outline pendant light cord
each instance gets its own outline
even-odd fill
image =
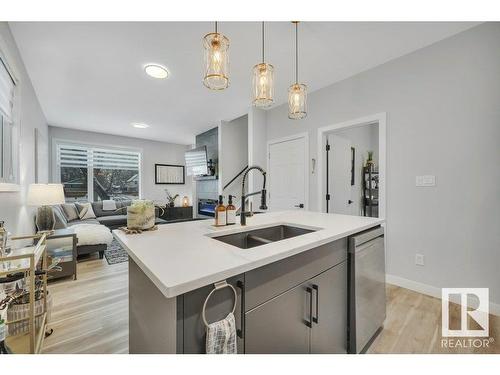
[[[296,84],[298,84],[298,21],[296,21],[295,24],[295,51],[296,69],[295,75],[296,79]]]
[[[218,23],[219,22],[215,21],[215,32],[217,35],[218,31]]]
[[[265,63],[265,33],[264,20],[262,23],[262,63]]]

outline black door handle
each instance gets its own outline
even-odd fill
[[[240,324],[241,328],[237,330],[237,336],[243,339],[244,337],[244,333],[245,327],[244,322],[245,324],[245,292],[244,283],[240,280],[238,280],[236,286],[241,290],[240,307]]]
[[[304,204],[302,203],[299,204],[294,206],[295,207],[300,208],[304,208]]]
[[[315,317],[312,318],[312,321],[317,324],[319,323],[319,286],[315,284],[314,283],[312,287],[316,292],[316,312]]]
[[[309,295],[309,320],[305,320],[305,323],[307,327],[312,328],[312,306],[313,292],[311,288],[307,286],[306,291]]]
[[[352,204],[354,202],[352,200],[348,200],[348,204]]]

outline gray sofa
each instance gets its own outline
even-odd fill
[[[125,201],[116,201],[117,210],[103,210],[103,202],[92,202],[91,204],[96,218],[82,220],[78,219],[68,220],[70,219],[64,212],[63,205],[57,205],[67,221],[67,226],[72,226],[72,225],[85,223],[100,224],[104,225],[111,229],[115,229],[122,226],[126,226],[127,222],[126,208],[131,205],[132,201],[129,200]],[[159,211],[156,207],[156,224],[162,224],[167,222],[159,217]]]
[[[129,200],[125,201],[116,201],[117,210],[103,210],[103,202],[92,202],[91,204],[96,218],[92,218],[81,220],[70,212],[73,205],[77,213],[78,210],[74,204],[66,204],[53,206],[56,222],[55,229],[67,228],[77,224],[100,224],[105,226],[112,230],[126,225],[127,221],[126,208],[131,205],[132,201]],[[77,256],[98,252],[101,259],[102,258],[107,247],[107,244],[97,244],[93,245],[89,245],[77,246]],[[167,222],[159,217],[159,211],[156,207],[156,224],[163,224]]]

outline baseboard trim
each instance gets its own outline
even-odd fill
[[[418,282],[400,277],[394,275],[386,274],[386,283],[391,284],[418,292],[427,295],[440,299],[441,299],[441,288]],[[489,306],[489,313],[496,316],[500,316],[500,304],[497,304],[490,301]]]

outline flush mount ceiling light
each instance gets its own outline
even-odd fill
[[[149,126],[148,124],[142,123],[131,123],[131,124],[134,128],[143,129],[148,128]]]
[[[295,83],[290,86],[288,90],[288,98],[289,110],[288,117],[291,119],[301,119],[307,116],[306,108],[307,92],[307,86],[299,83],[298,78],[298,21],[293,21],[295,28]]]
[[[273,104],[274,88],[274,66],[265,62],[265,31],[264,22],[262,22],[262,62],[254,66],[253,71],[253,105],[257,107],[267,107]]]
[[[145,65],[144,69],[147,75],[151,77],[159,79],[163,79],[167,78],[169,74],[168,70],[164,67],[158,64],[149,64]]]
[[[204,36],[203,40],[205,63],[205,73],[203,82],[206,87],[212,90],[223,90],[229,86],[229,58],[228,54],[229,42],[228,38],[218,32],[218,25],[215,21],[215,31]]]

